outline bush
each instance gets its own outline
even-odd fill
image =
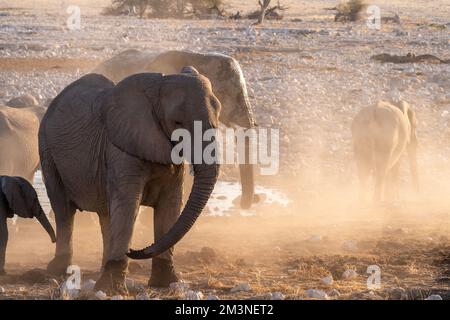
[[[336,6],[337,13],[335,16],[335,21],[356,21],[360,19],[361,14],[363,10],[366,6],[364,0],[346,0],[345,2],[341,2]]]
[[[225,0],[112,0],[112,5],[103,11],[104,15],[139,14],[141,17],[145,16],[147,9],[151,9],[147,16],[160,18],[169,17],[176,17],[181,18],[188,15],[201,16],[213,14],[220,15],[224,15],[224,6]]]

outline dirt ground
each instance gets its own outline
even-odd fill
[[[429,66],[425,69],[380,69],[368,64],[368,51],[389,48],[399,49],[403,45],[412,50],[417,47],[450,59],[450,44],[440,32],[428,27],[425,40],[419,40],[420,26],[434,19],[449,20],[450,9],[447,1],[436,1],[441,10],[436,11],[425,1],[414,1],[416,8],[410,8],[411,1],[374,1],[383,8],[401,11],[406,21],[401,32],[411,32],[406,38],[391,37],[392,30],[388,27],[389,36],[377,35],[369,41],[359,35],[360,26],[353,26],[355,40],[340,41],[332,31],[321,41],[302,39],[293,47],[289,34],[284,39],[276,36],[281,30],[329,30],[339,29],[339,33],[345,34],[347,26],[336,27],[326,8],[333,7],[334,1],[287,1],[289,19],[300,18],[306,21],[304,26],[292,21],[268,22],[248,51],[249,43],[236,43],[236,34],[224,35],[207,21],[192,21],[193,38],[212,35],[214,44],[240,60],[248,81],[257,119],[261,126],[280,127],[288,133],[282,137],[280,175],[273,177],[258,177],[258,183],[281,191],[291,200],[287,207],[262,202],[254,207],[255,216],[241,216],[238,207],[228,216],[202,216],[189,233],[175,248],[176,269],[192,290],[201,291],[205,297],[215,295],[222,299],[270,299],[271,293],[281,292],[286,299],[311,299],[307,289],[323,290],[326,299],[425,299],[433,293],[450,300],[450,173],[448,139],[448,123],[442,112],[450,107],[450,97],[445,95],[446,87],[431,87],[429,95],[418,91],[412,84],[410,98],[417,106],[419,121],[421,189],[419,195],[410,190],[407,173],[402,171],[401,198],[379,205],[359,201],[357,184],[348,135],[348,125],[357,108],[361,107],[361,96],[349,96],[360,77],[345,83],[345,77],[359,73],[349,67],[354,65],[376,85],[384,76],[378,72],[414,79],[420,87],[434,74],[445,74],[447,67]],[[8,12],[17,19],[17,38],[6,32],[15,21],[9,16],[0,34],[1,99],[5,100],[23,90],[37,90],[44,100],[118,50],[133,47],[139,40],[127,29],[132,41],[116,45],[115,35],[94,32],[98,12],[106,1],[90,6],[88,1],[25,1],[20,5],[0,0],[0,12]],[[9,224],[10,236],[7,253],[6,276],[0,276],[0,299],[60,299],[59,286],[65,278],[53,278],[44,271],[55,250],[47,236],[34,221]],[[51,22],[56,11],[67,6],[74,2],[89,10],[88,27],[93,37],[61,35],[66,47],[61,48],[60,38],[40,41],[44,48],[36,47],[30,51],[26,45],[34,42],[33,33],[21,28],[29,22],[53,33]],[[102,248],[99,227],[84,213],[79,213],[74,237],[74,263],[82,269],[82,283],[99,277]],[[146,288],[152,264],[148,261],[130,263],[130,299],[145,291],[149,298],[166,299],[185,298],[184,294],[170,289]],[[145,213],[136,227],[132,247],[141,247],[153,241],[151,216]],[[179,48],[176,35],[151,43],[152,34],[140,39],[152,49]],[[379,290],[367,287],[368,267],[375,265],[381,269]],[[277,103],[284,87],[289,87],[289,96],[285,100],[296,101],[295,109],[283,109],[285,101]],[[150,23],[150,28],[166,28],[168,23],[163,20],[154,22],[127,20],[133,26]],[[230,12],[251,9],[241,1],[231,1]],[[244,27],[238,22],[225,21],[222,26],[231,32]],[[221,179],[236,179],[236,168],[226,168]],[[232,287],[248,282],[250,290],[233,292]],[[349,268],[357,273],[348,279],[343,275]],[[179,32],[185,22],[171,21]],[[326,284],[322,278],[332,275],[334,282]],[[41,40],[48,34],[39,31],[35,36]],[[76,51],[80,43],[87,44],[80,52]],[[91,292],[78,298],[94,298]],[[55,45],[54,55],[45,50]],[[181,48],[191,48],[187,39]],[[372,101],[378,97],[375,93],[366,99]],[[109,29],[108,22],[98,28]],[[200,45],[196,42],[191,49],[198,49]],[[334,50],[326,50],[331,42]]]

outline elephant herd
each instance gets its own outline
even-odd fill
[[[97,289],[112,292],[127,293],[125,278],[127,273],[128,259],[152,259],[152,272],[148,285],[165,287],[178,280],[173,263],[173,247],[191,228],[207,203],[218,177],[220,165],[203,163],[193,165],[194,181],[185,205],[183,199],[185,167],[171,162],[172,143],[170,139],[172,131],[181,128],[194,134],[194,121],[201,121],[203,131],[218,128],[219,122],[228,127],[254,128],[255,123],[243,73],[237,61],[231,57],[219,54],[205,54],[183,51],[170,51],[155,56],[138,50],[127,50],[99,65],[95,70],[72,83],[53,99],[48,108],[40,107],[32,96],[21,96],[0,107],[0,143],[4,151],[0,156],[0,181],[11,179],[20,186],[9,190],[15,190],[14,200],[23,202],[30,211],[28,217],[37,217],[53,240],[51,225],[46,224],[35,194],[29,190],[36,170],[41,170],[56,222],[56,254],[46,269],[53,274],[64,274],[72,261],[72,240],[75,211],[97,212],[99,218],[103,241],[102,274],[96,284]],[[407,150],[414,178],[417,183],[415,115],[407,103],[381,102],[375,106],[362,109],[355,118],[352,127],[355,156],[362,186],[373,171],[376,183],[374,199],[384,200],[385,185],[395,185],[400,156]],[[140,206],[152,207],[154,211],[154,225],[155,243],[141,250],[129,250],[134,226]],[[259,199],[255,194],[254,164],[239,164],[242,189],[241,208],[248,208]],[[6,189],[0,192],[0,232],[7,235],[6,224],[1,223],[14,212],[20,216],[28,216],[9,202]],[[6,241],[0,242],[0,254],[6,250]],[[244,152],[250,152],[248,142]]]

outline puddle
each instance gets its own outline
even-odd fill
[[[207,215],[218,216],[228,216],[236,214],[239,214],[243,216],[253,216],[257,214],[258,208],[262,208],[269,205],[275,205],[285,209],[291,201],[285,194],[278,190],[273,188],[261,186],[256,186],[256,193],[261,196],[260,202],[252,206],[252,208],[248,210],[244,210],[239,207],[239,203],[234,204],[236,198],[241,195],[241,187],[239,182],[231,181],[218,181],[214,189],[212,196],[209,200],[206,207]]]

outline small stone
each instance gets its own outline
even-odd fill
[[[332,276],[330,274],[329,276],[322,278],[321,281],[322,283],[328,286],[331,286],[332,285],[334,281]]]
[[[280,292],[273,292],[275,293],[270,293],[270,300],[285,300],[285,299],[284,295]]]
[[[232,293],[237,292],[243,292],[241,291],[247,292],[252,290],[250,284],[246,283],[241,283],[232,288],[231,291]]]
[[[146,292],[141,292],[143,293],[139,293],[138,296],[137,294],[135,299],[138,300],[150,300],[150,297],[148,293]]]
[[[0,294],[4,294],[6,291],[3,287],[0,286]]]
[[[324,300],[328,299],[328,295],[322,290],[313,289],[309,289],[305,291],[306,295],[308,298],[317,299],[324,299]]]
[[[336,289],[332,289],[332,290],[328,292],[328,295],[331,297],[339,297],[341,295],[339,291]]]
[[[100,300],[106,300],[108,297],[106,293],[100,290],[101,291],[97,291],[95,294],[95,297]]]
[[[207,295],[209,296],[205,299],[208,300],[220,300],[220,298],[216,295]]]
[[[343,278],[349,280],[347,279],[352,279],[357,277],[357,272],[355,270],[351,269],[348,269],[343,272],[342,277]]]
[[[177,294],[184,294],[189,288],[189,284],[185,283],[187,282],[180,281],[179,282],[175,282],[170,284],[169,287],[171,291]]]
[[[189,290],[188,292],[187,290],[186,297],[185,295],[186,300],[202,300],[203,298],[204,297],[202,292],[201,291],[197,291]]]
[[[93,292],[96,282],[94,280],[90,279],[82,283],[81,290],[86,293]]]
[[[111,299],[112,300],[124,300],[124,297],[121,295],[114,295],[116,296],[112,296]]]
[[[431,295],[424,300],[443,300],[441,296],[436,294],[432,294],[434,295]]]

